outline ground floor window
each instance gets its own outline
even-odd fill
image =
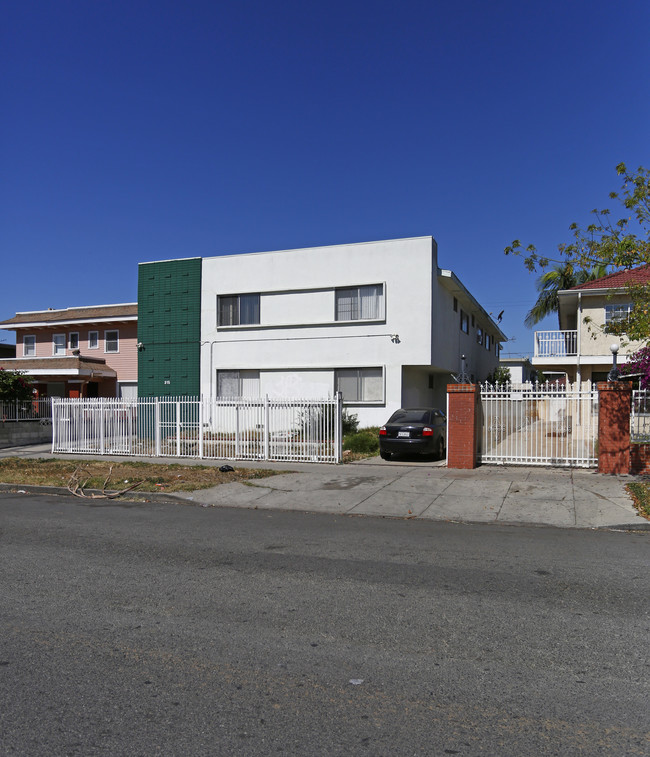
[[[336,390],[341,392],[344,401],[349,403],[360,402],[383,402],[384,397],[383,380],[383,372],[381,367],[369,368],[338,369],[335,373],[335,380]]]
[[[137,399],[138,394],[137,391],[137,383],[125,382],[118,382],[118,395],[121,399],[125,399],[132,400]]]
[[[260,397],[260,374],[259,370],[217,370],[217,396],[222,397]]]

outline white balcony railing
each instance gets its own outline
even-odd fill
[[[535,340],[534,357],[539,357],[548,358],[573,356],[577,355],[577,330],[564,330],[560,331],[539,331],[535,332]]]

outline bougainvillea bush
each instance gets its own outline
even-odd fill
[[[641,374],[640,379],[640,388],[645,389],[650,388],[650,346],[645,346],[629,356],[628,362],[621,366],[621,375],[636,374]]]
[[[33,390],[29,381],[22,372],[18,371],[6,370],[0,366],[0,401],[6,402],[9,401],[26,401],[31,399],[33,394]]]

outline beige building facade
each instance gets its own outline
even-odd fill
[[[531,361],[534,367],[558,378],[564,375],[569,382],[593,382],[606,380],[613,363],[613,346],[617,349],[617,365],[627,362],[630,355],[644,345],[640,342],[627,340],[624,336],[610,334],[607,328],[611,323],[624,321],[631,311],[631,299],[626,285],[630,283],[638,284],[650,283],[650,265],[626,271],[621,271],[558,293],[560,330],[554,331],[535,331],[534,355]]]

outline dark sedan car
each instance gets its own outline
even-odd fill
[[[435,455],[440,458],[445,456],[446,430],[446,418],[443,412],[437,409],[429,408],[407,408],[398,410],[393,414],[385,425],[380,428],[379,435],[380,456],[384,459],[390,459],[393,454],[424,455]]]

